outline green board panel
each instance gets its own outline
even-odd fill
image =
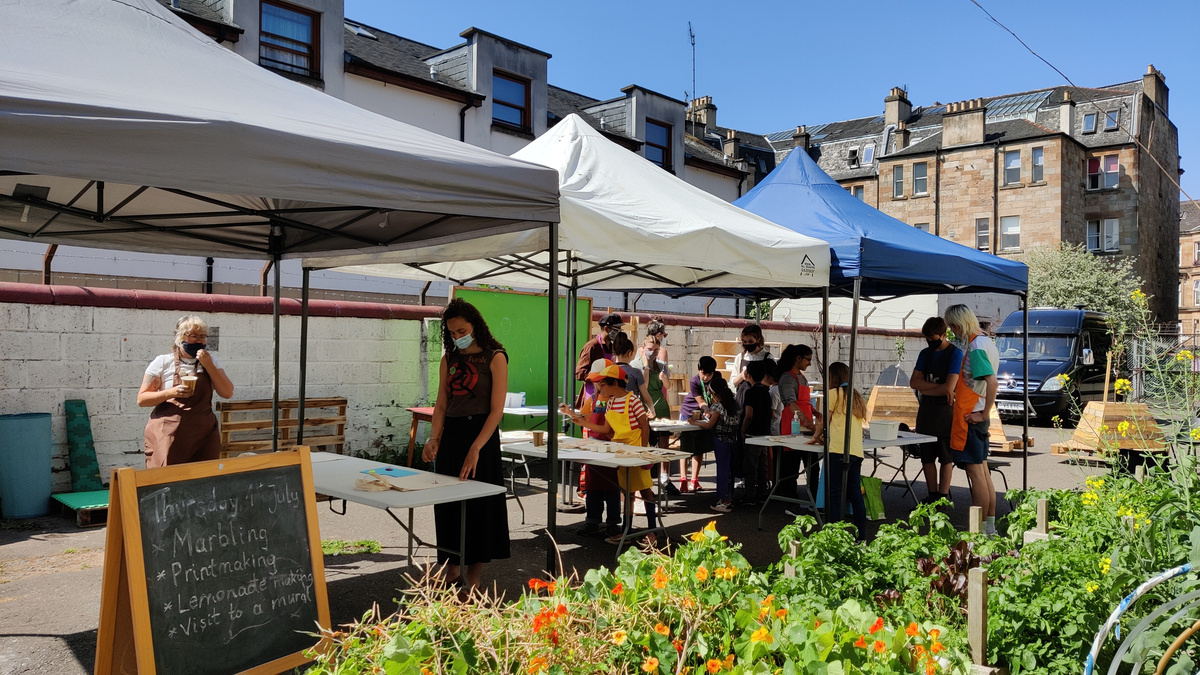
[[[458,287],[454,289],[453,296],[468,301],[478,309],[495,337],[503,344],[509,356],[509,392],[526,392],[526,405],[543,405],[547,404],[548,324],[548,302],[544,295],[507,291]],[[591,298],[578,298],[577,305],[576,351],[580,350],[588,339],[591,326]],[[566,299],[559,297],[559,344],[557,352],[560,356],[566,352]],[[573,354],[569,360],[573,369],[576,358]]]

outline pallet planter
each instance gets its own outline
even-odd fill
[[[870,421],[894,421],[907,424],[909,429],[915,429],[918,403],[914,390],[908,387],[896,386],[874,386],[871,391],[867,404],[866,419]]]
[[[245,453],[269,451],[272,447],[271,431],[272,427],[271,411],[272,400],[223,401],[216,404],[220,419],[221,457],[225,458]],[[304,445],[342,454],[345,438],[347,399],[342,396],[305,399]],[[279,451],[296,447],[296,430],[300,422],[295,416],[298,409],[298,399],[284,399],[279,401]]]
[[[1052,454],[1069,455],[1092,461],[1111,462],[1113,455],[1135,453],[1161,453],[1167,451],[1164,435],[1145,404],[1124,402],[1105,402],[1091,401],[1082,413],[1071,440],[1051,445]],[[1121,433],[1124,424],[1125,434]]]

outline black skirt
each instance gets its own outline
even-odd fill
[[[466,501],[466,541],[465,561],[467,565],[510,557],[510,542],[505,493],[495,495]],[[458,476],[471,445],[477,438],[486,420],[487,415],[474,415],[465,417],[446,418],[434,470],[441,475]],[[461,508],[465,502],[454,502],[434,505],[437,547],[458,550],[460,544]],[[480,452],[473,480],[504,486],[504,480],[499,431],[495,430]],[[459,556],[440,549],[437,554],[439,563],[460,564]]]

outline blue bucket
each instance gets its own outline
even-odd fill
[[[0,415],[0,515],[6,518],[23,518],[43,516],[49,512],[51,489],[51,415],[47,413],[27,413],[10,415]]]

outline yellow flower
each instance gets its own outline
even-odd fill
[[[716,521],[712,520],[704,527],[704,531],[710,531],[716,533],[717,531],[716,525]]]
[[[1176,360],[1180,362],[1187,361],[1191,361],[1195,358],[1192,351],[1184,349],[1178,352],[1176,356]]]
[[[1103,434],[1107,434],[1110,432],[1110,428],[1107,424],[1103,424],[1099,427],[1099,431]]]
[[[1131,426],[1128,421],[1123,421],[1118,424],[1118,431],[1123,438],[1127,436]]]
[[[1115,386],[1115,392],[1122,395],[1130,392],[1132,388],[1131,381],[1124,378],[1116,379]]]
[[[1094,582],[1089,581],[1086,585],[1086,589],[1088,593],[1093,593],[1099,588],[1099,584]]]
[[[769,630],[765,626],[761,627],[752,634],[750,639],[752,643],[763,642],[767,644],[773,644],[774,639]]]
[[[694,542],[699,542],[704,541],[705,537],[703,531],[697,531],[690,536],[690,540]]]
[[[618,630],[613,633],[611,638],[611,642],[615,645],[620,646],[626,641],[627,637],[627,633],[622,630]]]
[[[1065,386],[1070,382],[1070,377],[1066,374],[1058,374],[1055,379],[1059,382],[1060,385]]]
[[[696,580],[700,582],[705,582],[709,576],[709,572],[705,566],[701,565],[696,569],[695,576]]]
[[[1200,441],[1200,427],[1190,429],[1189,434],[1191,440],[1196,441]]]
[[[1131,299],[1140,302],[1146,299],[1145,293],[1139,289],[1132,292],[1131,295]]]
[[[1107,574],[1110,570],[1111,566],[1111,562],[1109,558],[1105,557],[1100,559],[1098,563],[1098,568],[1102,574]]]

